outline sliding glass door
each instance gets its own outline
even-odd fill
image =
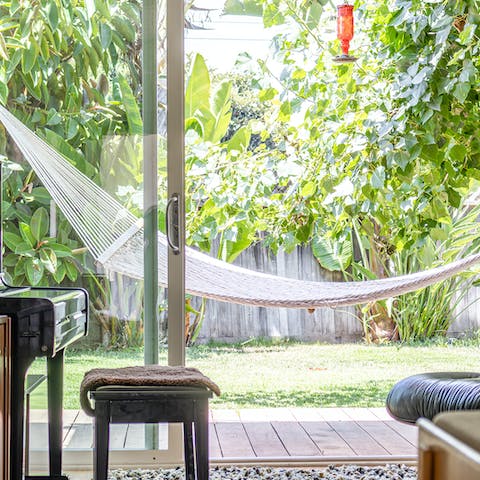
[[[90,368],[122,366],[141,363],[183,365],[185,361],[184,332],[185,310],[184,101],[184,0],[103,0],[71,2],[52,0],[30,8],[27,1],[14,2],[10,7],[0,7],[9,24],[23,26],[8,33],[19,39],[9,44],[11,61],[1,71],[9,71],[8,86],[0,91],[1,101],[30,128],[44,138],[94,184],[94,195],[85,190],[80,191],[83,203],[92,202],[83,209],[77,208],[79,232],[46,187],[15,149],[8,150],[9,162],[5,162],[4,205],[11,203],[6,217],[10,231],[20,235],[19,225],[41,221],[50,228],[45,234],[56,248],[48,259],[39,257],[42,277],[14,266],[24,260],[11,242],[7,245],[9,281],[19,284],[37,280],[39,285],[79,285],[90,291],[91,304],[89,346],[103,346],[95,358],[86,362],[78,380],[71,372],[73,361],[68,352],[65,364],[67,397],[64,416],[64,471],[89,468],[92,462],[92,421],[79,410],[78,391],[80,377]],[[176,426],[113,425],[112,429],[110,467],[153,467],[182,461],[182,430]],[[47,464],[44,439],[46,402],[32,396],[31,452],[29,470],[33,473],[43,470]],[[81,221],[102,204],[118,205],[118,214],[98,211],[109,219],[104,225],[92,223],[83,229]],[[111,237],[114,243],[96,257],[88,242],[95,233],[92,243]],[[120,231],[120,218],[133,217],[132,228]],[[32,24],[30,33],[25,25]]]

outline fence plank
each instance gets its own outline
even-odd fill
[[[355,316],[355,307],[350,307],[338,309],[320,308],[311,313],[303,309],[268,308],[244,306],[209,300],[207,304],[206,314],[199,338],[199,342],[213,339],[220,341],[239,341],[254,337],[271,338],[288,338],[309,341],[345,342],[360,339],[362,335],[362,328]],[[342,281],[342,274],[329,272],[321,268],[309,248],[299,248],[288,254],[282,251],[275,255],[260,246],[253,246],[241,254],[234,263],[252,270],[299,279],[315,281]]]

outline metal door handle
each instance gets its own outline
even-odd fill
[[[178,194],[172,194],[167,203],[166,208],[166,232],[167,242],[174,255],[180,254],[179,239],[179,221],[178,217],[179,213],[179,198]]]

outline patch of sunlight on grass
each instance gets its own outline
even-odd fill
[[[199,368],[204,373],[212,378],[222,389],[222,397],[212,399],[211,408],[258,408],[262,407],[383,406],[389,389],[396,381],[411,374],[429,371],[480,371],[479,342],[431,342],[413,345],[319,344],[306,344],[291,342],[280,342],[272,343],[255,341],[246,344],[226,345],[216,344],[191,347],[187,349],[187,365]],[[111,368],[143,364],[143,352],[140,348],[115,351],[98,350],[92,351],[67,351],[65,374],[65,408],[79,409],[78,396],[79,386],[85,372],[92,368],[103,367]],[[163,349],[160,354],[160,364],[167,364],[167,352]]]

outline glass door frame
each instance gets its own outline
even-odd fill
[[[185,155],[184,114],[185,91],[184,86],[185,69],[184,52],[184,0],[166,0],[167,68],[167,189],[168,199],[177,198],[176,204],[178,212],[176,229],[178,233],[177,248],[168,247],[168,365],[185,365],[185,197],[184,190],[185,176],[184,159]],[[158,185],[156,177],[157,167],[157,86],[150,83],[157,78],[157,14],[158,0],[144,0],[144,29],[148,27],[149,45],[144,44],[144,85],[148,85],[148,97],[144,87],[144,116],[150,115],[149,129],[144,132],[144,144],[148,149],[148,154],[153,155],[149,160],[150,164],[144,167],[145,175],[144,182],[150,208],[150,247],[157,246],[157,199]],[[172,464],[183,463],[183,430],[179,424],[168,424],[168,449],[158,450],[158,436],[146,430],[147,449],[138,451],[112,451],[110,457],[112,466],[153,468],[163,464]],[[151,263],[145,266],[145,289],[149,291],[149,298],[145,298],[145,304],[150,303],[151,307],[148,314],[154,321],[149,325],[145,324],[145,363],[158,363],[158,274],[155,268],[158,263],[157,252],[150,256]],[[147,277],[150,284],[147,289]],[[147,276],[147,268],[151,269]],[[146,154],[143,161],[147,161]]]
[[[167,154],[168,199],[175,195],[178,199],[178,250],[169,247],[168,256],[168,365],[185,365],[185,344],[184,339],[185,317],[185,207],[184,184],[184,76],[184,0],[166,0],[167,20]],[[155,240],[155,249],[149,256],[155,260],[155,266],[145,278],[145,284],[148,278],[150,290],[147,309],[153,320],[146,335],[153,336],[154,341],[146,348],[145,359],[146,363],[158,363],[158,317],[157,296],[158,274],[155,268],[158,264],[156,251],[157,217],[157,198],[158,184],[156,180],[157,164],[157,87],[153,88],[149,85],[150,97],[154,94],[154,99],[143,96],[148,109],[143,113],[150,116],[149,131],[145,131],[144,146],[146,145],[150,155],[155,152],[150,159],[150,165],[143,171],[150,172],[150,178],[144,178],[145,187],[148,191],[150,212],[150,225],[144,227]],[[183,432],[180,424],[168,424],[168,448],[163,450],[156,449],[136,450],[114,450],[110,452],[110,468],[157,468],[161,465],[183,464]],[[144,81],[152,82],[157,76],[157,16],[158,0],[144,0],[144,26],[150,29],[151,40],[144,62],[150,62],[146,70],[144,65]],[[64,471],[84,470],[90,468],[93,453],[89,450],[67,451],[63,455]],[[32,458],[32,464],[42,464],[41,458]]]
[[[167,79],[167,204],[175,197],[177,245],[175,249],[168,241],[168,365],[185,365],[185,239],[184,152],[185,148],[184,133],[184,4],[183,0],[166,0],[166,4]],[[157,220],[158,216],[157,204],[158,200],[157,163],[157,78],[158,72],[157,17],[158,0],[144,0],[143,29],[149,43],[144,42],[144,64],[143,68],[144,88],[144,123],[148,119],[144,134],[144,146],[148,149],[144,154],[144,163],[145,205],[150,206],[144,217],[151,224],[145,224],[146,246],[153,250],[145,254],[145,306],[150,305],[145,311],[145,364],[158,363],[158,284]],[[179,424],[168,424],[168,449],[158,450],[158,431],[146,429],[146,450],[130,452],[112,452],[110,463],[135,466],[153,467],[163,463],[181,463],[183,459],[183,431]],[[147,325],[148,318],[153,320]]]
[[[178,251],[169,247],[168,254],[168,361],[169,365],[185,365],[185,132],[185,92],[184,83],[185,71],[184,48],[184,0],[167,0],[167,142],[168,146],[167,158],[168,198],[178,197]]]

